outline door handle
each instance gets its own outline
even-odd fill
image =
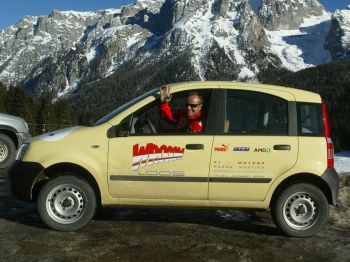
[[[186,144],[186,149],[189,150],[202,150],[204,149],[204,145],[202,144]]]
[[[291,146],[289,145],[274,145],[273,148],[275,150],[286,150],[290,151],[291,150]]]

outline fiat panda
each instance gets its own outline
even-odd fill
[[[36,201],[38,212],[43,222],[50,228],[61,231],[74,231],[82,228],[92,219],[98,206],[140,206],[242,208],[270,210],[276,226],[289,236],[306,237],[317,233],[326,223],[329,205],[335,205],[340,184],[334,166],[333,146],[330,134],[325,104],[318,94],[291,88],[267,85],[225,82],[189,82],[169,85],[172,97],[170,104],[172,109],[185,108],[188,92],[197,92],[202,98],[203,131],[194,133],[178,129],[162,118],[160,111],[160,88],[154,89],[118,108],[98,121],[91,127],[78,126],[34,137],[31,142],[21,146],[10,174],[13,194],[23,200]]]

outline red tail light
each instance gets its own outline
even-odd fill
[[[330,133],[328,115],[327,110],[325,104],[323,100],[322,99],[322,104],[323,118],[324,124],[325,134],[327,145],[327,167],[330,168],[334,168],[334,149],[331,137],[330,138]]]
[[[327,167],[330,168],[334,168],[334,151],[333,144],[331,138],[327,137],[326,140],[327,138]]]

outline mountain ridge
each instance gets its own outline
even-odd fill
[[[10,85],[20,85],[36,96],[51,91],[56,99],[77,92],[89,83],[117,74],[124,65],[131,64],[135,67],[130,70],[142,71],[145,67],[154,65],[161,66],[186,54],[190,67],[184,70],[195,79],[203,80],[221,77],[227,80],[243,80],[256,81],[260,71],[269,66],[295,71],[340,59],[348,58],[350,38],[347,31],[350,26],[350,14],[345,10],[337,11],[331,16],[317,0],[176,0],[140,0],[135,3],[118,9],[110,9],[93,12],[53,11],[49,16],[33,17],[27,16],[15,25],[0,32],[0,81]],[[135,89],[143,87],[138,85]]]

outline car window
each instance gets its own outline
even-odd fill
[[[160,110],[160,104],[159,100],[157,100],[152,102],[140,109],[135,112],[124,120],[122,122],[130,123],[129,126],[130,127],[129,134],[134,136],[145,135],[150,135],[154,134],[161,135],[182,135],[187,134],[194,135],[189,130],[179,129],[177,125],[165,118],[162,118]],[[171,110],[174,117],[185,113],[187,95],[191,92],[189,91],[181,91],[173,94],[172,98],[169,104]],[[207,117],[209,110],[212,94],[212,89],[204,89],[202,90],[196,90],[203,98],[203,104],[202,115],[201,119],[204,124],[204,129],[200,134],[206,133]]]
[[[323,116],[322,111],[321,104],[313,103],[299,103],[297,104],[298,116],[298,133],[299,135],[308,136],[322,136],[324,135],[324,131]]]
[[[94,125],[95,126],[97,126],[103,124],[107,122],[128,108],[142,100],[150,96],[154,96],[159,90],[159,88],[156,88],[138,97],[119,107],[105,116],[98,120]]]
[[[288,102],[285,100],[276,96],[258,92],[238,90],[227,90],[227,94],[224,123],[224,133],[229,134],[236,134],[243,135],[248,134],[271,135],[288,135]]]

